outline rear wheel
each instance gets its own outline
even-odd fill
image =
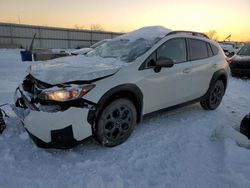
[[[203,108],[207,110],[213,110],[217,108],[220,104],[224,95],[225,91],[225,87],[223,82],[221,80],[217,80],[211,88],[210,90],[206,96],[200,103]]]
[[[101,113],[100,118],[97,125],[96,138],[102,145],[110,147],[118,145],[122,143],[126,140],[127,140],[130,135],[132,132],[136,123],[136,110],[134,105],[130,100],[126,99],[117,99],[109,104],[107,107],[105,107]]]

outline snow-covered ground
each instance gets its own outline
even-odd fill
[[[38,148],[28,136],[14,112],[8,107],[4,107],[10,118],[6,119],[7,127],[0,137],[0,188],[25,187],[25,188],[34,187],[38,188],[53,187],[72,188],[76,187],[99,188],[116,188],[141,187],[146,188],[157,187],[188,187],[207,188],[216,187],[220,188],[237,187],[245,188],[250,186],[250,150],[243,147],[239,147],[233,139],[220,137],[220,134],[215,134],[215,129],[221,126],[239,128],[240,122],[244,115],[250,111],[250,81],[231,78],[228,89],[222,103],[216,111],[204,111],[199,104],[192,105],[169,112],[160,113],[153,117],[149,117],[136,127],[131,137],[123,144],[113,148],[105,148],[97,144],[93,139],[89,139],[81,145],[70,150],[42,149]],[[13,103],[13,93],[16,87],[21,81],[26,68],[31,63],[21,62],[18,50],[6,50],[0,49],[0,103]]]

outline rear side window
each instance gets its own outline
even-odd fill
[[[210,45],[211,47],[214,55],[217,55],[219,51],[219,50],[215,45],[211,44]]]
[[[213,52],[211,47],[209,43],[207,43],[208,55],[209,57],[213,56]]]
[[[183,38],[179,38],[177,39],[173,39],[166,41],[163,45],[158,48],[157,53],[157,59],[164,59],[169,58],[173,60],[175,64],[176,63],[179,63],[187,61],[186,43],[186,40]]]
[[[204,41],[193,39],[189,39],[190,55],[191,60],[196,60],[203,59],[208,57],[208,54],[207,43]]]

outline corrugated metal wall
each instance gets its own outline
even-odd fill
[[[18,47],[22,46],[24,49],[29,47],[34,34],[36,33],[36,39],[35,37],[33,48],[36,49],[42,49],[63,48],[71,48],[88,47],[93,44],[103,39],[113,38],[123,33],[108,32],[104,32],[85,30],[70,29],[39,26],[34,26],[18,24],[0,23],[0,48],[13,47]]]

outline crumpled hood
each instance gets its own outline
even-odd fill
[[[112,58],[91,57],[81,56],[68,56],[70,57],[65,57],[47,61],[36,63],[38,64],[31,65],[27,71],[30,74],[35,78],[41,81],[49,84],[54,85],[70,82],[79,81],[90,81],[99,78],[111,75],[117,72],[121,67],[125,65],[125,63],[116,59]]]

